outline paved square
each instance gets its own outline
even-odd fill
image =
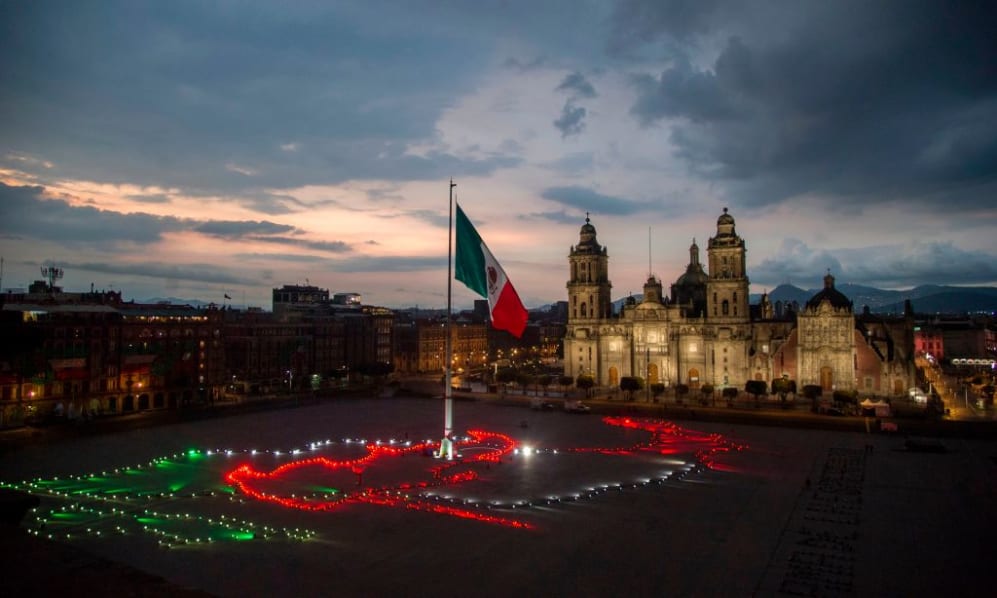
[[[128,510],[128,517],[79,511],[49,516],[44,533],[75,531],[71,544],[160,576],[178,585],[222,595],[423,595],[471,591],[480,594],[620,595],[925,595],[938,592],[973,593],[987,587],[982,566],[994,531],[994,443],[981,441],[946,441],[946,454],[903,452],[903,438],[679,421],[688,442],[631,450],[655,436],[646,430],[606,424],[598,417],[458,401],[455,420],[457,431],[478,428],[515,439],[519,450],[442,473],[475,472],[466,483],[438,484],[438,461],[413,450],[358,468],[348,466],[377,438],[386,447],[414,446],[439,434],[443,411],[439,400],[399,399],[348,401],[79,439],[57,445],[25,447],[0,458],[3,482],[40,479],[43,487],[67,494],[46,499],[42,514],[69,504]],[[244,463],[263,473],[317,455],[344,466],[293,469],[285,479],[268,478],[262,493],[300,501],[299,508],[285,508],[270,500],[255,500],[225,482],[225,474]],[[371,487],[397,490],[402,483],[416,500],[339,500]],[[464,451],[466,460],[502,444],[494,438]],[[142,519],[150,529],[113,531],[122,522]],[[523,522],[530,530],[491,524],[487,517]],[[439,513],[445,509],[486,515],[481,520]],[[328,502],[329,509],[302,509]],[[604,450],[571,452],[580,447]]]

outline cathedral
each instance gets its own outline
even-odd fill
[[[618,387],[621,377],[640,377],[649,384],[662,383],[667,387],[686,383],[692,390],[708,383],[718,389],[730,386],[743,388],[748,380],[770,381],[783,377],[796,381],[799,388],[807,384],[820,385],[825,393],[837,390],[856,391],[864,395],[891,396],[903,394],[914,382],[912,313],[890,319],[867,313],[855,316],[852,303],[835,286],[830,271],[824,278],[824,288],[798,310],[776,313],[765,293],[757,305],[750,304],[745,241],[736,233],[735,220],[725,207],[717,221],[716,234],[707,241],[706,270],[700,260],[700,247],[693,241],[686,270],[670,287],[670,297],[665,295],[661,280],[650,274],[644,285],[641,299],[627,298],[617,313],[612,302],[608,249],[598,242],[595,228],[587,215],[576,245],[570,248],[569,263],[567,331],[564,342],[564,371],[567,376],[591,375],[601,387]]]

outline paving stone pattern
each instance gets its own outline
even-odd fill
[[[854,593],[856,548],[861,520],[862,497],[867,449],[830,448],[816,484],[807,479],[805,491],[781,543],[789,545],[789,553],[779,590],[780,594],[810,596],[846,596]]]

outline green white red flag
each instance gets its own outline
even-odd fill
[[[507,331],[519,338],[525,330],[528,314],[511,282],[458,204],[456,219],[456,241],[455,278],[463,283],[470,289],[488,300],[491,323],[494,328]]]

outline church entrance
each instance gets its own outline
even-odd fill
[[[833,372],[832,368],[828,366],[823,366],[820,371],[820,381],[821,387],[823,391],[828,392],[832,390],[833,384]]]
[[[649,364],[648,369],[648,378],[647,383],[652,384],[657,383],[659,380],[658,368],[657,364]]]
[[[619,385],[619,373],[616,367],[613,366],[608,369],[608,385],[611,387],[615,387]]]
[[[688,385],[690,389],[698,389],[700,386],[700,374],[698,368],[691,368],[688,372],[688,379],[689,381]]]

